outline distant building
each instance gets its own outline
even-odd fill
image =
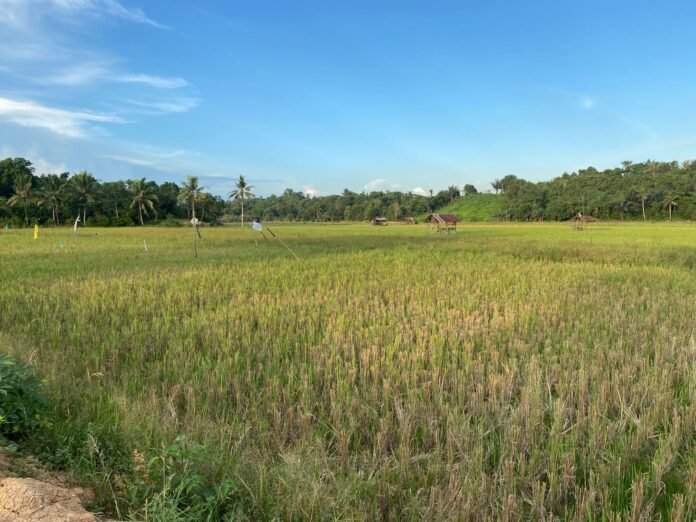
[[[449,214],[432,214],[427,217],[426,222],[429,225],[429,229],[435,231],[446,231],[444,232],[456,231],[457,224],[460,220],[455,215]]]
[[[384,217],[374,217],[371,222],[373,226],[387,226],[388,223],[386,218]]]
[[[571,225],[577,230],[583,229],[585,225],[588,225],[597,221],[597,219],[591,216],[584,215],[579,213],[571,219]]]

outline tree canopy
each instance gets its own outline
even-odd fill
[[[230,188],[230,199],[226,201],[200,187],[198,178],[190,176],[182,185],[168,181],[161,184],[144,179],[102,182],[88,172],[37,175],[30,161],[23,158],[8,158],[0,161],[0,227],[9,222],[18,227],[36,222],[44,224],[71,221],[80,214],[82,224],[87,221],[96,226],[143,224],[187,219],[194,215],[207,223],[242,220],[242,212],[251,219],[295,221],[367,221],[382,215],[393,221],[434,212],[462,198],[470,197],[478,192],[472,184],[452,185],[438,192],[430,191],[428,196],[396,191],[360,193],[345,189],[339,194],[313,197],[289,188],[280,194],[263,197],[253,195],[252,187],[242,175]],[[592,167],[564,174],[549,181],[531,182],[510,174],[489,183],[497,195],[486,196],[498,199],[500,211],[490,218],[504,220],[566,220],[580,213],[603,219],[696,219],[696,163],[688,161],[682,163],[648,161],[640,164],[626,161],[617,167],[600,171]]]

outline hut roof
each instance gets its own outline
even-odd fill
[[[595,221],[596,223],[597,219],[591,216],[585,215],[578,215],[571,218],[571,221],[576,222],[581,221],[590,223]]]
[[[455,215],[451,214],[431,214],[425,221],[431,223],[433,222],[440,223],[458,223],[459,219]]]

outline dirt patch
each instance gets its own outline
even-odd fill
[[[66,521],[75,522],[94,522],[98,520],[95,516],[84,509],[81,498],[83,491],[79,488],[70,489],[28,478],[7,478],[0,481],[0,522]]]
[[[91,522],[102,521],[83,507],[83,503],[91,503],[92,497],[91,491],[77,487],[70,487],[65,475],[46,471],[32,457],[17,458],[4,449],[0,447],[0,522],[32,522],[37,521]]]

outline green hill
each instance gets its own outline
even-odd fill
[[[437,210],[438,213],[445,214],[453,214],[463,221],[490,221],[494,219],[499,215],[503,208],[503,200],[501,196],[493,194],[471,194],[462,197],[453,203]]]

